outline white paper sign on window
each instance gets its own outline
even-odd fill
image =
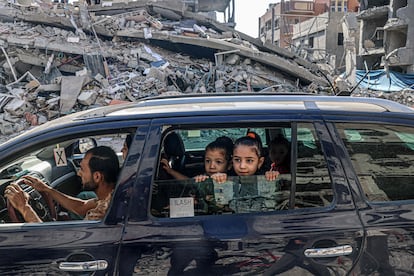
[[[57,167],[67,166],[67,161],[64,148],[57,147],[59,148],[54,148],[54,157],[56,164]]]
[[[183,197],[179,198],[170,198],[170,218],[186,217],[190,217],[194,216],[194,198],[190,197]]]

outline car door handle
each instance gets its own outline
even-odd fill
[[[75,262],[63,262],[59,263],[59,269],[63,271],[76,272],[85,272],[92,271],[105,270],[108,266],[108,265],[107,261],[103,260],[95,260],[95,261]]]
[[[332,247],[326,248],[316,248],[306,249],[304,252],[305,256],[311,258],[322,258],[333,257],[350,255],[353,251],[353,250],[352,246],[348,245],[343,245],[341,246]]]

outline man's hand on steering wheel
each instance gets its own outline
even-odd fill
[[[24,192],[20,186],[16,183],[13,183],[6,187],[4,194],[5,196],[13,207],[21,213],[23,213],[25,207],[29,206],[29,201],[30,197],[28,193]]]
[[[23,183],[28,185],[32,187],[36,190],[40,192],[46,192],[52,189],[49,185],[40,179],[39,178],[28,175],[26,175],[22,177],[20,181],[23,181]]]
[[[38,222],[56,220],[57,217],[54,202],[47,192],[51,187],[41,179],[27,175],[26,175],[15,182],[6,187],[4,194],[7,200],[7,206],[9,217],[12,222]],[[16,211],[18,211],[21,215],[19,217]],[[23,221],[21,218],[22,215]]]

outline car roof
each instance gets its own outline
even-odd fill
[[[150,115],[154,117],[164,117],[169,115],[167,114],[188,113],[193,114],[207,112],[240,111],[259,110],[274,110],[319,111],[366,112],[382,113],[385,112],[408,113],[413,113],[414,109],[396,102],[382,99],[357,97],[324,96],[304,94],[296,94],[238,93],[227,93],[223,94],[199,94],[191,95],[185,94],[180,96],[160,97],[148,98],[135,103],[108,108],[98,109],[92,112],[78,115],[77,119],[84,119],[93,117],[112,116]]]
[[[100,118],[114,119],[135,117],[145,119],[172,117],[181,116],[241,114],[246,113],[252,114],[257,111],[270,113],[276,111],[308,112],[321,113],[338,112],[342,114],[359,113],[364,112],[372,114],[390,112],[397,113],[414,114],[414,109],[404,105],[388,100],[373,98],[338,96],[325,96],[309,94],[297,93],[276,94],[272,93],[245,93],[204,94],[185,94],[165,97],[161,96],[150,98],[146,98],[136,102],[99,107],[71,114],[65,116],[48,122],[25,132],[25,136],[29,136],[49,129],[60,128],[64,125],[73,124],[80,121],[86,122],[91,119],[95,121]],[[10,144],[10,140],[4,144]]]

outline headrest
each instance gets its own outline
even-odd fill
[[[170,157],[173,156],[182,156],[186,153],[185,152],[184,144],[181,138],[177,133],[173,132],[171,132],[171,133],[167,135],[164,141],[164,153]]]

